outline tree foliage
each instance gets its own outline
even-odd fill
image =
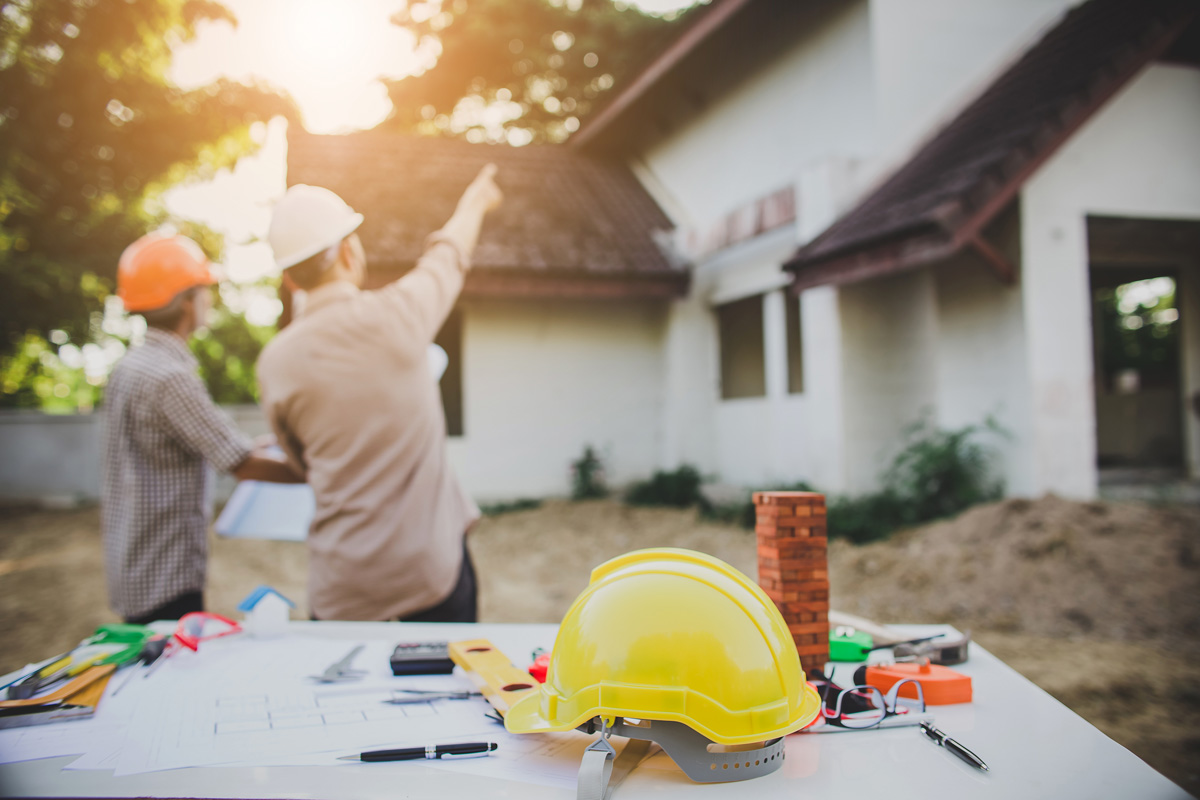
[[[296,118],[291,101],[260,88],[224,81],[188,92],[171,85],[166,76],[172,44],[191,39],[198,19],[234,19],[222,5],[204,0],[16,0],[0,4],[0,358],[12,355],[30,333],[45,337],[54,329],[65,330],[73,341],[87,341],[91,322],[112,287],[120,251],[164,215],[155,201],[161,191],[190,172],[202,173],[229,165],[253,147],[249,126],[281,113]]]
[[[1136,283],[1162,284],[1160,293],[1151,293],[1140,299],[1128,291],[1138,284],[1099,288],[1094,293],[1095,324],[1098,332],[1098,378],[1111,390],[1118,374],[1125,371],[1136,371],[1141,386],[1154,387],[1175,386],[1178,380],[1180,357],[1180,337],[1175,283],[1170,279],[1159,278]]]
[[[430,0],[412,3],[392,20],[414,32],[424,53],[436,56],[436,65],[421,74],[387,83],[395,109],[387,125],[424,134],[459,135],[474,140],[497,139],[497,127],[479,113],[487,105],[494,113],[510,117],[501,131],[510,142],[562,141],[604,101],[607,92],[623,84],[675,34],[683,19],[652,16],[610,0]]]
[[[189,342],[189,347],[197,359],[200,371],[209,393],[215,402],[222,404],[256,403],[258,399],[255,367],[261,350],[274,333],[274,329],[252,325],[244,316],[231,311],[217,295],[208,327],[197,332]]]

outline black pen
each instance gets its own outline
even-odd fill
[[[987,764],[971,751],[929,723],[921,722],[920,728],[928,738],[951,752],[966,763],[983,771],[989,771]]]
[[[473,742],[471,743],[460,743],[364,752],[358,755],[339,757],[339,760],[370,762],[378,762],[406,760],[485,756],[497,749],[498,745],[494,742]]]

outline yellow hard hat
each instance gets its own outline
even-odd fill
[[[634,551],[607,562],[593,570],[590,582],[564,616],[552,653],[546,678],[539,691],[520,699],[504,717],[507,730],[517,733],[570,730],[598,717],[605,720],[624,718],[682,723],[713,742],[726,745],[743,745],[778,738],[808,725],[818,714],[821,699],[806,681],[791,634],[777,607],[754,582],[722,560],[695,551],[663,548]]]

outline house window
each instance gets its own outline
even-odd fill
[[[788,394],[801,394],[804,390],[802,332],[800,298],[785,296],[787,346]]]
[[[722,399],[733,399],[765,396],[766,388],[764,353],[763,298],[759,295],[718,306],[717,311],[719,337]]]
[[[448,317],[434,340],[446,353],[449,359],[447,367],[440,381],[440,388],[448,436],[463,436],[462,341],[462,314],[460,309],[455,308]]]

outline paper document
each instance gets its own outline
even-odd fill
[[[198,653],[182,652],[168,660],[137,692],[138,712],[114,770],[117,775],[201,765],[312,763],[311,754],[346,755],[378,747],[416,746],[483,736],[493,731],[496,724],[485,716],[490,708],[482,698],[397,705],[386,703],[397,686],[428,689],[467,688],[458,676],[392,676],[388,661],[393,642],[367,642],[354,664],[370,673],[358,682],[325,685],[310,678],[344,656],[354,642],[295,636],[264,641],[237,637],[206,642]],[[170,708],[169,714],[148,710]]]
[[[253,481],[241,481],[236,487],[214,525],[215,531],[222,536],[232,538],[249,538],[294,541],[305,541],[315,510],[315,498],[308,484],[282,484]]]

